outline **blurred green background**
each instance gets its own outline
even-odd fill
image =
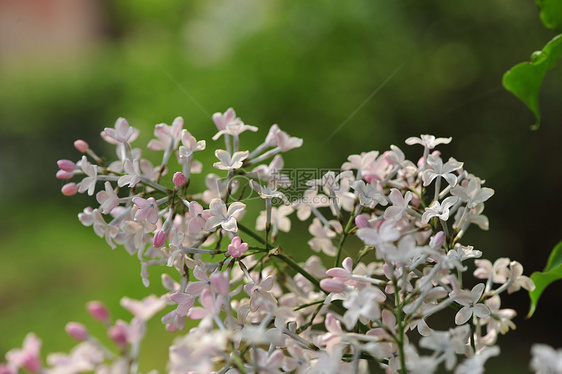
[[[71,143],[81,137],[100,153],[112,158],[112,151],[102,143],[98,133],[122,115],[142,133],[134,145],[144,147],[152,136],[153,126],[183,116],[187,127],[197,138],[208,140],[207,161],[212,159],[212,150],[224,146],[209,139],[217,131],[208,114],[234,107],[244,122],[261,127],[261,132],[242,138],[242,146],[251,149],[260,143],[270,125],[277,122],[284,131],[304,139],[304,147],[285,154],[285,167],[339,167],[350,154],[399,146],[413,159],[420,150],[404,146],[404,138],[425,133],[454,138],[451,144],[440,148],[444,156],[464,161],[467,170],[484,179],[497,193],[485,206],[490,222],[490,232],[471,231],[463,241],[485,252],[486,258],[510,257],[523,263],[526,275],[543,268],[551,248],[562,239],[562,194],[562,69],[559,65],[548,75],[542,91],[543,124],[538,132],[528,130],[534,119],[530,111],[501,87],[501,75],[514,64],[528,59],[532,51],[541,49],[554,35],[541,24],[534,2],[521,0],[460,1],[362,1],[332,2],[305,0],[297,2],[245,0],[225,1],[134,0],[95,1],[51,0],[1,0],[0,5],[0,285],[0,356],[21,343],[27,331],[35,331],[46,344],[43,353],[70,349],[73,343],[63,330],[70,319],[88,323],[94,333],[104,336],[104,331],[91,321],[84,308],[87,301],[99,299],[108,305],[116,318],[131,318],[118,304],[122,295],[140,299],[150,293],[162,294],[158,274],[153,270],[149,290],[141,286],[138,261],[120,248],[113,251],[76,217],[83,208],[97,203],[86,196],[63,198],[59,191],[64,181],[55,179],[57,159],[81,157]],[[555,284],[547,290],[533,318],[525,321],[529,298],[522,292],[505,298],[504,306],[517,309],[517,330],[499,338],[503,355],[488,362],[489,373],[527,373],[532,342],[561,346],[561,286]],[[143,372],[155,367],[163,373],[172,336],[159,327],[159,313],[144,344]],[[294,228],[299,235],[281,235],[279,241],[298,256],[309,237],[305,226]],[[160,155],[145,155],[156,163]]]

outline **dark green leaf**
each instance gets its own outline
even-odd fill
[[[562,279],[562,242],[560,242],[553,250],[550,255],[546,266],[544,272],[534,272],[531,276],[531,278],[535,284],[535,289],[529,292],[529,294],[531,301],[530,309],[527,318],[531,317],[535,310],[539,299],[545,288],[555,281]]]
[[[518,64],[504,74],[503,79],[503,84],[505,88],[525,103],[534,114],[536,118],[536,124],[531,128],[536,129],[540,126],[539,94],[542,82],[547,72],[551,69],[562,54],[562,33],[553,39],[540,51],[534,52],[531,57],[531,61]]]
[[[545,26],[558,32],[562,32],[562,0],[537,0],[537,5],[540,11],[540,16],[542,21]]]

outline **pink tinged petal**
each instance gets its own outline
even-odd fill
[[[85,326],[83,324],[76,322],[68,322],[65,327],[65,331],[73,338],[79,341],[83,341],[87,339],[89,335],[87,330]]]
[[[74,176],[74,172],[70,172],[62,170],[58,170],[56,174],[56,178],[59,179],[70,179]]]
[[[461,325],[466,323],[470,318],[472,315],[472,310],[469,306],[465,306],[459,310],[455,317],[455,322],[457,325]]]
[[[107,308],[106,308],[104,304],[98,301],[92,301],[87,304],[87,309],[91,316],[95,319],[102,322],[105,322],[109,320],[109,312]]]
[[[485,305],[481,303],[477,303],[479,304],[474,305],[473,309],[476,316],[480,318],[486,318],[490,315],[490,311],[488,307]]]
[[[61,170],[68,172],[74,172],[76,167],[75,163],[69,160],[63,159],[57,161],[57,164]]]
[[[330,276],[331,277],[344,278],[348,278],[351,276],[350,272],[344,269],[340,268],[332,268],[326,271],[326,275]]]
[[[261,290],[262,289],[268,291],[269,291],[272,289],[274,281],[274,277],[270,275],[260,283]]]
[[[181,172],[178,172],[174,173],[172,180],[175,186],[178,187],[182,186],[185,182],[186,180],[185,175]]]
[[[154,236],[153,240],[153,244],[155,248],[159,248],[163,246],[165,243],[168,236],[166,232],[162,230],[158,230]]]
[[[345,285],[341,280],[332,278],[327,278],[320,281],[320,285],[322,289],[328,292],[332,292],[339,293],[344,291],[345,289]]]
[[[76,140],[74,143],[74,147],[79,151],[83,153],[85,153],[89,148],[89,147],[88,143],[82,140]]]
[[[229,276],[227,272],[222,273],[218,272],[220,273],[214,273],[210,276],[210,280],[213,285],[214,286],[216,291],[221,295],[225,296],[229,294],[230,289]]]
[[[68,183],[64,185],[63,186],[61,189],[62,194],[65,196],[71,196],[75,195],[78,191],[78,187],[75,182],[74,184],[72,181],[72,183]]]
[[[186,289],[186,292],[190,294],[196,295],[200,295],[203,290],[208,286],[206,283],[207,282],[192,282],[194,283],[189,283]]]
[[[371,227],[367,219],[363,215],[359,215],[355,217],[355,223],[358,228],[367,228]]]

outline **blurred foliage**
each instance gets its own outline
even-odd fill
[[[88,321],[82,306],[90,299],[101,299],[117,312],[119,296],[143,297],[137,260],[128,257],[120,247],[114,253],[88,229],[74,219],[84,206],[96,204],[92,197],[61,198],[59,190],[64,182],[55,179],[56,159],[81,157],[71,144],[77,138],[85,139],[101,154],[111,151],[99,140],[99,132],[122,116],[142,132],[134,145],[147,145],[155,123],[171,123],[178,114],[184,117],[188,129],[199,139],[207,139],[209,152],[203,156],[204,172],[211,172],[212,149],[224,147],[209,140],[216,130],[209,115],[232,106],[246,123],[260,126],[261,132],[242,137],[242,148],[256,147],[274,122],[291,135],[304,138],[304,147],[287,153],[285,167],[339,167],[350,154],[398,145],[412,158],[419,157],[419,149],[403,146],[405,137],[428,133],[438,136],[453,136],[453,144],[442,147],[443,154],[465,162],[467,170],[486,179],[486,185],[497,190],[486,209],[492,232],[473,232],[464,239],[493,258],[509,256],[525,264],[527,274],[541,267],[559,237],[561,223],[556,210],[562,207],[560,162],[562,70],[556,66],[543,86],[542,122],[551,124],[537,133],[528,133],[531,114],[500,86],[502,73],[550,37],[540,21],[534,4],[522,0],[485,2],[430,0],[327,2],[308,0],[290,3],[279,1],[194,1],[120,0],[105,3],[107,30],[100,42],[66,54],[0,61],[0,183],[3,243],[1,249],[3,265],[0,312],[0,355],[23,340],[26,331],[36,331],[52,348],[68,349],[56,343],[67,320]],[[526,372],[530,345],[534,340],[555,344],[560,331],[530,325],[519,318],[510,341],[499,340],[521,358],[508,373]],[[287,252],[300,256],[308,239],[307,227],[294,222],[292,234],[278,237]],[[536,320],[548,320],[562,309],[559,300],[551,299],[552,310],[538,310]],[[524,315],[526,299],[513,296],[509,304]],[[162,369],[166,358],[154,353],[154,365],[141,366],[141,371],[152,366]],[[541,332],[537,339],[528,339],[533,329]],[[159,293],[157,276],[152,277],[154,291]],[[499,373],[494,361],[490,361],[491,372]],[[144,155],[157,164],[158,155]],[[33,236],[22,240],[32,230]]]

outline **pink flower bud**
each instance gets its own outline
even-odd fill
[[[68,322],[65,327],[65,331],[72,337],[77,340],[80,341],[86,340],[89,334],[86,328],[83,324],[76,322]]]
[[[126,345],[128,340],[128,329],[126,324],[122,321],[118,320],[116,324],[108,329],[108,334],[111,339],[117,344],[122,345]]]
[[[325,278],[320,281],[320,285],[322,289],[328,292],[337,292],[335,293],[343,292],[345,289],[345,285],[341,280],[333,278]]]
[[[85,153],[89,148],[89,147],[88,143],[82,140],[76,140],[74,143],[75,148],[79,151],[83,153]]]
[[[430,238],[429,246],[433,249],[437,249],[442,247],[445,241],[445,234],[443,231],[439,231],[439,232]]]
[[[58,165],[60,169],[69,172],[74,172],[75,168],[75,166],[74,162],[64,159],[62,159],[57,161],[57,165]]]
[[[56,176],[57,179],[71,179],[74,175],[74,173],[73,172],[69,172],[61,169],[57,171]]]
[[[109,312],[103,303],[102,303],[98,301],[92,301],[87,304],[87,309],[91,316],[95,319],[102,322],[107,322],[109,319]]]
[[[159,248],[163,246],[166,241],[167,237],[166,231],[160,230],[156,232],[153,239],[153,244],[155,248]]]
[[[174,185],[178,187],[184,184],[186,180],[186,179],[185,175],[181,172],[175,172],[173,176],[173,181]]]
[[[355,223],[358,228],[370,228],[371,226],[365,216],[361,215],[357,215],[355,218]]]
[[[62,194],[66,196],[72,196],[76,194],[78,190],[78,187],[75,182],[74,184],[72,181],[72,183],[68,183],[64,185],[63,186],[61,189]]]

